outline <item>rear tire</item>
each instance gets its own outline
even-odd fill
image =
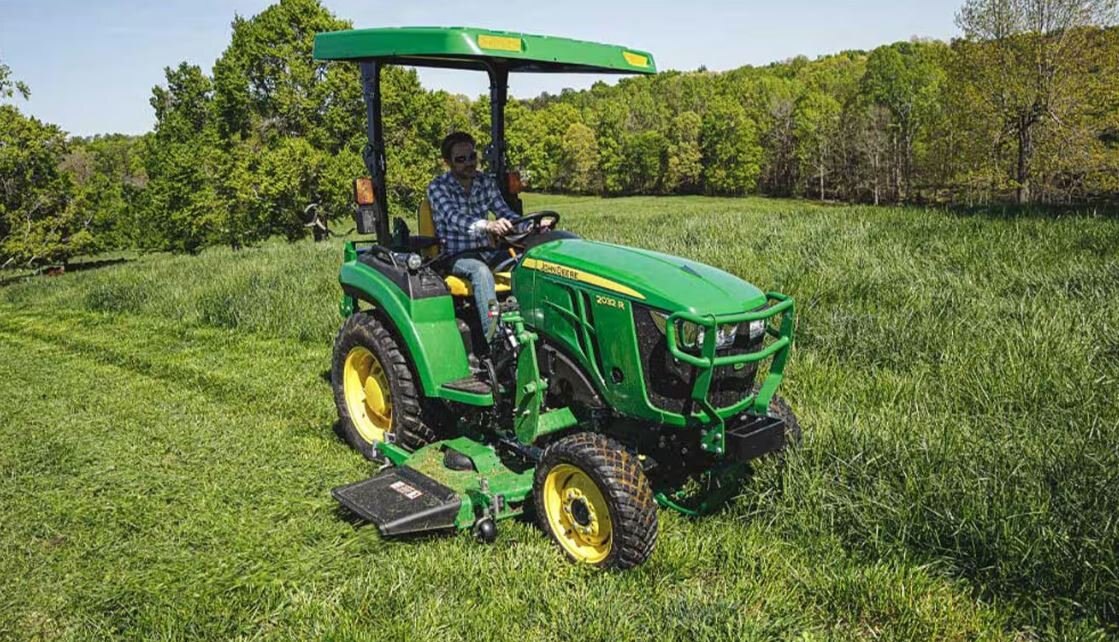
[[[548,446],[536,469],[534,483],[534,502],[540,525],[572,561],[590,564],[600,568],[629,569],[646,561],[654,549],[657,536],[657,508],[651,487],[637,460],[617,442],[596,433],[576,433]]]
[[[335,340],[331,372],[332,387],[339,416],[340,432],[348,444],[370,460],[383,460],[376,448],[377,443],[385,440],[412,451],[432,441],[436,436],[423,420],[422,398],[407,360],[397,341],[381,321],[367,313],[355,313],[344,322]]]

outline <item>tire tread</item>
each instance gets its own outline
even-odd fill
[[[651,486],[636,459],[616,441],[598,433],[580,432],[557,441],[547,448],[536,471],[534,489],[534,499],[541,528],[549,533],[558,546],[562,549],[548,522],[542,494],[544,480],[551,468],[560,463],[574,464],[591,477],[599,487],[611,508],[614,542],[609,555],[598,565],[605,568],[626,569],[639,565],[650,557],[656,545],[658,528],[657,507]]]
[[[346,356],[354,346],[361,345],[370,349],[381,363],[389,379],[390,393],[393,405],[392,424],[388,432],[397,444],[409,450],[414,450],[435,440],[436,434],[425,422],[422,409],[422,401],[412,369],[397,340],[383,322],[374,315],[358,311],[345,320],[335,340],[332,367],[332,385],[344,436],[349,444],[368,458],[378,459],[376,451],[362,439],[350,420],[344,397],[341,376]]]

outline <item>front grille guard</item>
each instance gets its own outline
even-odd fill
[[[725,424],[708,398],[715,367],[745,363],[754,363],[773,357],[768,373],[752,403],[753,414],[766,416],[770,401],[780,384],[794,334],[795,311],[793,298],[776,292],[766,292],[767,306],[759,310],[721,315],[697,315],[683,311],[672,313],[665,324],[665,333],[668,349],[673,357],[698,369],[691,397],[707,417],[707,426],[700,443],[705,450],[721,455],[725,450]],[[717,356],[717,327],[748,322],[766,320],[766,334],[776,339],[757,352]],[[677,326],[680,321],[689,322],[705,328],[702,348],[699,354],[684,351],[679,344]],[[780,320],[776,327],[770,322],[779,315]]]

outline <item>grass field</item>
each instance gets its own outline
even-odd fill
[[[0,287],[0,639],[298,639],[543,640],[1106,639],[1119,633],[1119,278],[1119,221],[1100,218],[965,216],[921,209],[828,207],[792,201],[685,198],[582,199],[533,195],[528,208],[560,210],[565,226],[586,236],[688,256],[798,298],[798,341],[783,389],[806,427],[805,441],[783,466],[765,461],[741,496],[717,516],[694,520],[661,511],[661,534],[652,561],[630,573],[596,573],[567,564],[531,523],[503,523],[498,543],[487,548],[463,534],[387,542],[337,509],[329,488],[367,476],[373,469],[336,437],[327,368],[337,316],[339,244],[275,243],[236,252],[218,248],[194,257],[158,255],[54,278],[41,277]]]

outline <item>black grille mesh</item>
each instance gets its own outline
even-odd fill
[[[636,327],[644,380],[650,401],[656,408],[680,414],[689,414],[691,410],[691,392],[696,378],[696,368],[673,358],[667,347],[665,336],[658,330],[651,317],[651,309],[635,303],[632,307]],[[729,407],[741,401],[749,395],[754,383],[758,364],[750,362],[736,371],[733,366],[716,367],[708,398],[716,408]],[[747,353],[761,349],[764,339],[764,334],[751,343],[746,328],[740,328],[734,344],[717,352],[718,356]]]

